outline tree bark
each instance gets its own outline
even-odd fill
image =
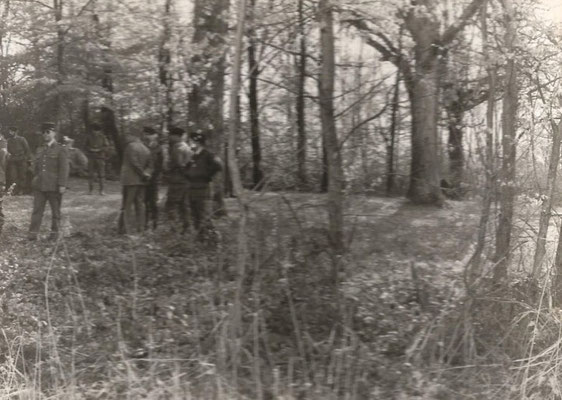
[[[556,184],[558,169],[558,165],[560,161],[561,138],[560,131],[562,122],[557,124],[551,119],[552,139],[552,143],[547,180],[546,195],[542,197],[541,206],[541,214],[539,220],[539,228],[537,236],[537,242],[534,257],[532,274],[535,279],[537,279],[541,269],[546,251],[546,244],[547,234],[554,197],[556,194]]]
[[[494,283],[499,284],[507,278],[507,267],[509,261],[515,189],[514,185],[516,166],[516,122],[518,102],[517,68],[513,54],[516,35],[513,4],[511,0],[504,0],[503,4],[505,9],[505,23],[506,29],[504,41],[505,50],[508,56],[506,68],[506,86],[502,104],[502,138],[501,142],[502,154],[502,159],[499,196],[499,207],[498,226],[496,234],[496,248],[494,256],[495,267],[493,277]]]
[[[171,51],[170,47],[171,29],[171,14],[172,0],[166,0],[164,4],[164,11],[162,35],[161,43],[160,43],[158,55],[159,80],[164,90],[165,97],[164,104],[164,114],[163,119],[165,127],[171,127],[174,123],[173,79],[172,79],[170,67],[171,63]]]
[[[306,78],[306,60],[307,56],[306,33],[306,24],[304,16],[304,0],[298,0],[298,32],[299,38],[298,73],[296,105],[297,127],[297,173],[299,184],[303,187],[307,186],[308,181],[306,165],[307,155],[307,135],[305,122],[306,118],[305,108],[306,106],[305,94]]]
[[[240,209],[240,215],[237,238],[237,267],[238,273],[234,304],[231,310],[231,344],[234,387],[237,387],[238,370],[241,338],[243,334],[241,325],[242,321],[242,293],[244,289],[245,268],[247,261],[247,252],[248,246],[247,227],[248,207],[241,179],[235,150],[236,140],[239,130],[239,96],[241,63],[246,4],[246,0],[238,0],[237,26],[233,59],[229,112],[228,157],[228,168],[231,174],[234,193],[237,198]]]
[[[394,158],[395,154],[395,147],[397,134],[399,101],[400,91],[400,84],[401,78],[400,69],[397,69],[392,103],[391,118],[390,135],[387,152],[388,153],[387,160],[387,168],[386,191],[387,195],[392,194],[395,190],[395,179],[396,175]],[[401,48],[401,38],[399,47]],[[400,32],[400,37],[402,33]]]
[[[247,49],[248,55],[249,83],[249,89],[248,98],[249,104],[250,124],[252,159],[253,164],[252,169],[253,186],[254,190],[261,190],[263,187],[263,172],[261,166],[261,150],[260,137],[259,114],[258,80],[260,71],[256,56],[255,23],[254,15],[255,11],[255,4],[256,0],[250,0],[250,7],[248,11],[249,17],[249,22],[251,25],[248,30],[248,45]]]
[[[462,197],[461,188],[464,172],[464,165],[465,161],[464,157],[463,140],[463,130],[462,126],[464,114],[464,110],[458,102],[452,102],[447,106],[448,116],[448,146],[450,187],[449,192],[450,196],[458,199]]]
[[[61,85],[63,84],[65,71],[64,70],[64,62],[65,36],[64,29],[61,23],[63,16],[63,0],[53,0],[53,7],[55,19],[57,35],[56,56],[57,75],[56,86],[57,84],[55,98],[52,104],[53,106],[52,114],[54,117],[58,130],[56,131],[60,132],[60,123],[62,103],[62,98]]]
[[[480,218],[476,245],[468,270],[468,283],[470,286],[480,274],[481,258],[485,247],[487,230],[490,217],[490,213],[494,192],[495,171],[494,158],[494,138],[496,75],[496,67],[488,64],[488,80],[489,94],[487,102],[486,119],[485,144],[485,158],[484,162],[485,174],[485,187]],[[484,57],[487,63],[490,63],[487,27],[486,3],[481,11],[482,27],[482,37]]]
[[[321,59],[319,83],[319,97],[322,133],[324,140],[328,173],[328,199],[329,233],[330,241],[336,254],[340,254],[344,251],[343,234],[343,174],[340,151],[335,122],[333,97],[334,93],[335,67],[335,58],[332,5],[331,0],[319,0],[318,8],[320,31],[320,51]],[[334,277],[337,284],[337,270]]]

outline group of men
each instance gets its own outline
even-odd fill
[[[157,229],[159,220],[158,205],[159,184],[164,181],[168,186],[165,209],[168,225],[172,231],[184,234],[193,230],[198,239],[205,240],[216,237],[209,212],[210,186],[212,179],[222,168],[221,161],[205,147],[207,134],[193,131],[189,136],[181,127],[171,127],[168,131],[168,143],[164,143],[156,130],[145,126],[141,132],[128,134],[123,139],[123,154],[120,173],[120,180],[122,187],[122,201],[118,228],[120,233],[136,235],[148,229]],[[18,182],[25,182],[26,178],[20,179],[30,169],[33,173],[31,187],[33,194],[33,208],[28,235],[29,241],[37,239],[46,204],[50,205],[52,217],[50,238],[57,238],[60,230],[62,196],[68,186],[69,166],[70,161],[67,146],[58,143],[55,123],[48,122],[41,125],[43,143],[33,156],[24,137],[17,136],[17,129],[9,129],[7,140],[0,140],[0,231],[4,219],[1,201],[4,196],[4,184],[10,184],[7,177],[16,176],[16,193],[24,187],[18,187]],[[99,125],[94,122],[84,144],[88,158],[89,194],[93,194],[96,180],[99,186],[99,194],[104,196],[105,164],[110,144]]]
[[[126,136],[120,178],[122,186],[122,209],[119,227],[120,232],[132,235],[139,234],[148,229],[156,229],[159,221],[158,200],[159,182],[166,180],[168,187],[165,208],[168,226],[173,231],[183,234],[188,233],[193,227],[198,239],[205,240],[212,238],[215,234],[209,211],[210,185],[213,178],[222,168],[221,161],[206,148],[206,135],[199,133],[193,133],[188,136],[182,128],[170,127],[168,133],[168,145],[162,145],[157,131],[150,127],[144,127],[140,137],[131,134]]]

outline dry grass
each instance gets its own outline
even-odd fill
[[[479,329],[464,304],[462,269],[475,225],[476,203],[452,202],[444,209],[415,208],[394,199],[349,197],[347,216],[350,252],[341,261],[345,267],[341,291],[333,291],[330,272],[333,259],[327,246],[323,197],[315,194],[252,194],[248,258],[242,278],[236,267],[237,210],[234,202],[227,201],[229,217],[216,221],[223,239],[217,250],[174,235],[165,227],[136,239],[116,236],[116,221],[120,200],[118,184],[109,184],[107,197],[87,196],[85,182],[76,180],[64,200],[65,238],[56,243],[44,240],[31,244],[24,240],[32,200],[26,196],[6,199],[7,224],[0,253],[1,325],[0,398],[33,399],[97,398],[198,399],[270,399],[457,398],[455,393],[471,398],[469,385],[478,382],[479,399],[505,392],[494,386],[491,376],[503,376],[503,382],[523,382],[524,372],[529,393],[558,371],[537,369],[545,359],[555,359],[555,345],[535,348],[515,372],[507,373],[490,357],[482,357]],[[234,329],[237,297],[242,314]]]

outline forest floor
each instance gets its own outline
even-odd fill
[[[325,196],[317,194],[282,193],[251,193],[249,262],[243,282],[237,282],[236,249],[238,211],[236,199],[226,199],[228,215],[214,220],[222,239],[218,248],[195,242],[190,235],[178,237],[166,223],[140,237],[118,236],[116,227],[120,200],[120,186],[109,181],[105,196],[87,195],[87,181],[75,178],[63,200],[64,238],[54,242],[43,237],[37,242],[26,241],[32,196],[8,197],[4,203],[6,222],[0,243],[0,398],[230,398],[233,392],[252,398],[453,398],[457,384],[438,383],[435,397],[427,394],[428,381],[413,366],[423,328],[441,312],[442,305],[463,291],[463,268],[467,262],[478,223],[477,201],[448,202],[443,208],[416,207],[399,198],[350,196],[345,209],[349,252],[341,263],[343,318],[355,333],[347,335],[333,329],[338,300],[331,289],[330,258],[325,225]],[[237,342],[232,341],[232,306],[241,292],[243,333]],[[47,211],[42,225],[46,236],[51,217]]]

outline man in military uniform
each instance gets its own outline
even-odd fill
[[[86,152],[88,159],[89,192],[89,194],[93,194],[94,180],[97,178],[99,182],[99,191],[100,195],[104,195],[105,166],[106,152],[109,146],[109,141],[102,131],[101,126],[96,123],[91,123],[91,131],[86,140]]]
[[[173,231],[177,230],[173,224],[177,223],[178,217],[181,224],[181,233],[185,233],[189,227],[189,200],[188,195],[189,183],[185,175],[185,168],[191,159],[192,153],[184,138],[185,131],[181,128],[172,126],[169,130],[169,155],[167,173],[168,188],[165,206],[167,217]]]
[[[192,218],[197,234],[197,238],[201,240],[213,239],[216,235],[210,216],[210,184],[213,178],[218,172],[222,170],[222,164],[219,158],[209,151],[205,145],[207,135],[197,132],[190,134],[190,139],[193,155],[186,168],[185,176],[189,179],[189,200]]]
[[[158,186],[163,167],[163,151],[159,139],[157,131],[150,127],[144,127],[143,131],[144,135],[144,144],[147,146],[151,153],[153,168],[152,173],[147,183],[145,197],[146,216],[145,229],[147,229],[151,223],[153,231],[157,228],[158,220]]]
[[[7,170],[7,181],[6,183],[8,187],[15,184],[14,194],[24,194],[26,191],[27,172],[31,158],[31,154],[27,140],[23,137],[18,135],[18,131],[16,127],[12,126],[8,130],[7,151],[8,149]]]
[[[69,165],[67,152],[65,147],[57,143],[56,138],[55,124],[50,122],[42,123],[42,133],[45,144],[38,149],[34,161],[34,175],[32,183],[33,195],[33,208],[28,239],[33,240],[37,239],[46,203],[49,202],[52,216],[51,231],[49,238],[53,239],[58,237],[61,217],[61,208],[62,196],[66,189],[69,172]]]

